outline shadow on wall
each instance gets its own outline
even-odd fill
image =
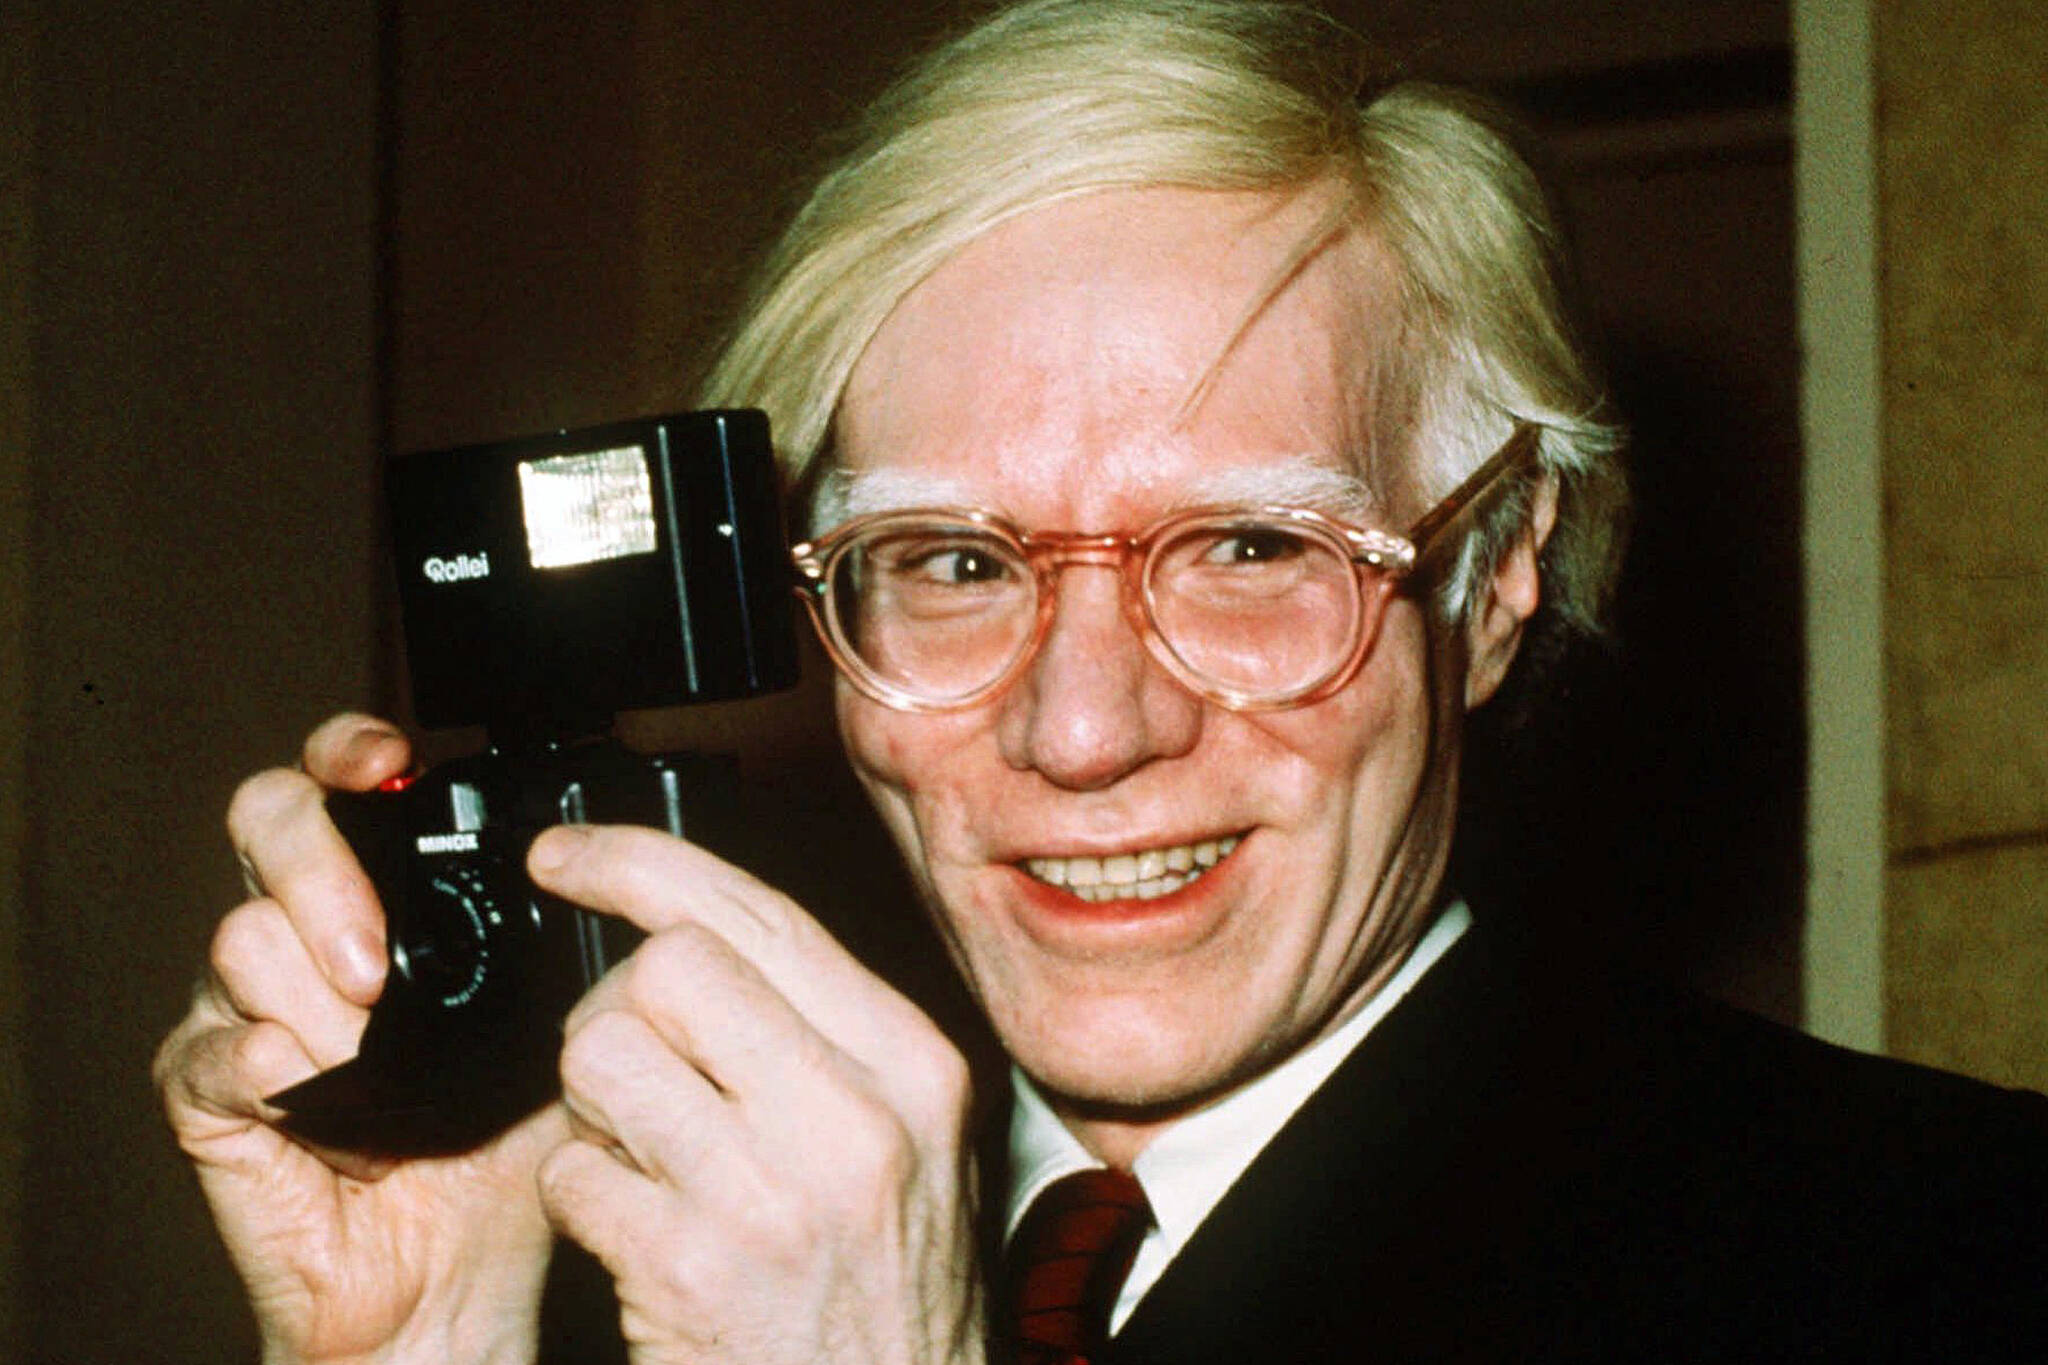
[[[1566,645],[1547,690],[1519,676],[1501,703],[1475,716],[1468,746],[1466,808],[1456,873],[1472,898],[1568,953],[1587,953],[1681,981],[1787,1022],[1798,1019],[1804,824],[1798,453],[1793,437],[1768,419],[1772,405],[1739,380],[1667,343],[1635,339],[1617,343],[1613,388],[1634,436],[1628,458],[1638,506],[1609,645]]]

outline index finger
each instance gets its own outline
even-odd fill
[[[543,888],[596,910],[622,917],[651,933],[688,923],[721,937],[827,1039],[865,1064],[886,1069],[936,1030],[918,1008],[871,972],[787,896],[705,850],[661,832],[629,826],[557,826],[535,840],[528,867]]]
[[[277,901],[329,984],[353,1004],[369,1005],[380,995],[385,972],[384,918],[374,887],[325,810],[326,790],[304,773],[275,768],[243,782],[230,803],[227,826],[238,857],[268,895]]]

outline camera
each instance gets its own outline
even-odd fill
[[[488,748],[368,793],[333,793],[327,809],[374,884],[386,914],[387,976],[354,1058],[271,1097],[283,1129],[318,1145],[389,1155],[466,1151],[554,1097],[562,1020],[572,1005],[638,938],[628,926],[541,893],[524,874],[525,854],[538,833],[557,823],[632,823],[694,836],[733,804],[735,763],[701,754],[638,755],[610,735],[620,710],[747,698],[792,686],[797,672],[790,569],[768,423],[758,411],[718,409],[403,457],[392,462],[385,483],[415,716],[426,727],[484,726]]]

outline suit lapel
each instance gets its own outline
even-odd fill
[[[1496,1243],[1492,1229],[1530,1227],[1527,1204],[1547,1199],[1570,1157],[1556,1068],[1540,1064],[1543,1013],[1532,1009],[1522,976],[1475,926],[1379,1025],[1265,1149],[1208,1218],[1119,1334],[1104,1365],[1221,1360],[1342,1359],[1351,1343],[1440,1339],[1445,1314],[1457,1314],[1474,1349],[1489,1335],[1474,1315],[1473,1285],[1497,1283],[1497,1272],[1521,1263],[1521,1250]],[[1473,1228],[1445,1235],[1459,1221]]]

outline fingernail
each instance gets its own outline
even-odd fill
[[[558,870],[574,858],[583,847],[589,836],[588,831],[572,826],[557,826],[542,833],[533,844],[529,853],[529,867],[537,873],[550,873]]]
[[[341,979],[337,983],[347,995],[360,995],[374,991],[381,984],[386,965],[383,949],[367,931],[357,931],[344,936],[336,946],[337,970]]]

